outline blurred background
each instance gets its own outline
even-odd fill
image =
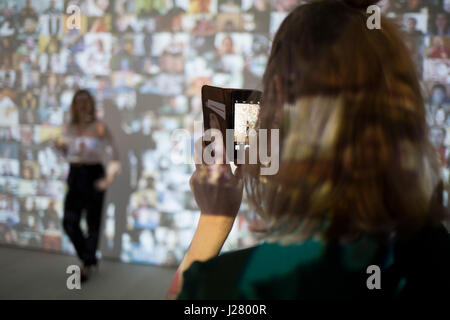
[[[0,0],[0,244],[73,255],[75,250],[62,230],[63,205],[68,164],[51,146],[50,140],[61,135],[61,125],[68,121],[71,99],[77,88],[89,88],[96,100],[99,117],[107,122],[119,147],[122,164],[122,173],[110,188],[106,199],[101,244],[101,255],[125,262],[145,263],[161,266],[177,266],[190,242],[200,214],[189,190],[189,178],[194,168],[192,164],[174,164],[170,153],[181,151],[181,146],[170,137],[175,129],[183,128],[193,133],[194,121],[202,121],[200,87],[205,84],[226,87],[259,89],[274,33],[287,14],[302,0],[83,0],[75,1],[53,0]],[[449,189],[450,101],[450,0],[383,0],[379,4],[383,13],[396,20],[405,33],[405,41],[415,61],[426,101],[432,140],[440,157],[445,187]],[[259,240],[251,232],[252,214],[245,202],[223,251],[252,246]],[[69,28],[74,13],[66,10],[73,5],[79,8],[79,28]]]

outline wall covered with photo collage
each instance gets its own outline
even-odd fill
[[[30,248],[74,254],[74,249],[62,228],[63,206],[68,163],[53,147],[51,141],[61,134],[62,125],[68,121],[71,100],[77,88],[88,88],[95,97],[99,116],[112,130],[121,155],[122,173],[109,190],[105,203],[101,251],[104,256],[119,258],[123,261],[177,266],[189,244],[199,217],[199,212],[189,188],[189,178],[194,169],[193,164],[174,164],[170,156],[181,147],[170,137],[175,129],[183,128],[193,132],[194,122],[202,120],[200,89],[203,84],[237,88],[259,89],[273,36],[284,17],[302,0],[4,0],[0,0],[0,243]],[[431,137],[440,155],[446,187],[449,181],[450,111],[450,0],[384,0],[379,3],[383,13],[396,20],[405,32],[405,40],[415,61],[427,103]],[[252,232],[252,214],[245,203],[223,250],[247,247],[258,243]],[[70,16],[66,10],[71,4],[80,8],[80,29],[69,29],[67,22]]]

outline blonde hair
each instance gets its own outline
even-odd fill
[[[277,175],[260,177],[258,168],[247,166],[245,179],[249,202],[266,223],[268,240],[287,242],[297,242],[319,234],[326,240],[341,239],[367,232],[385,239],[393,234],[399,237],[408,236],[426,224],[443,219],[446,213],[439,201],[439,169],[436,153],[428,138],[428,129],[425,119],[425,110],[414,65],[397,27],[390,21],[382,17],[380,30],[369,30],[366,26],[367,15],[364,6],[376,3],[370,0],[324,1],[302,4],[287,16],[275,36],[263,81],[263,95],[259,120],[259,128],[277,128],[275,119],[280,118],[280,169]]]

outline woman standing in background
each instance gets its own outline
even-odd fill
[[[96,118],[95,102],[88,90],[80,90],[75,93],[71,106],[71,122],[64,127],[62,141],[56,142],[56,147],[66,155],[70,164],[70,171],[67,179],[68,189],[65,200],[63,225],[76,250],[78,256],[83,263],[83,267],[81,271],[81,281],[87,281],[91,267],[97,265],[96,252],[98,243],[104,195],[107,188],[112,182],[120,169],[120,164],[117,149],[112,136],[106,124]],[[81,213],[86,210],[88,233],[86,237],[80,227]],[[107,154],[107,147],[111,147],[112,153],[107,167],[106,174],[103,164]]]

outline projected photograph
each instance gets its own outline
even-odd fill
[[[261,89],[261,81],[274,34],[286,16],[301,0],[179,0],[157,1],[133,0],[0,0],[0,243],[73,254],[74,250],[62,227],[63,209],[68,163],[51,145],[50,141],[60,136],[62,125],[70,120],[70,103],[77,88],[87,88],[95,98],[99,118],[107,122],[119,148],[122,171],[108,191],[104,205],[101,246],[101,254],[124,261],[174,266],[180,262],[196,228],[200,213],[189,189],[189,179],[194,169],[193,165],[172,163],[170,152],[179,148],[171,139],[172,130],[183,128],[193,133],[194,121],[201,121],[201,88],[204,84],[232,88]],[[403,27],[406,45],[410,50],[422,82],[423,94],[427,102],[427,118],[431,129],[431,137],[440,157],[447,191],[450,187],[449,175],[450,157],[450,18],[444,1],[433,0],[421,1],[381,1],[382,11]],[[251,246],[259,242],[251,230],[253,214],[244,201],[233,229],[224,247],[224,251]],[[244,108],[236,107],[237,141],[247,143],[246,133],[256,120],[258,109],[248,105]],[[79,16],[73,20],[73,7],[79,8]]]

